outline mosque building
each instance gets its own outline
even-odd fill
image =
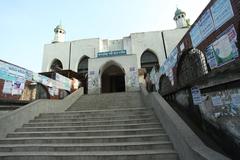
[[[128,91],[134,91],[139,90],[139,80],[138,73],[140,68],[145,68],[147,72],[150,72],[153,66],[157,64],[162,64],[181,39],[189,29],[189,23],[186,17],[186,13],[177,8],[174,17],[174,21],[176,22],[177,28],[172,30],[155,31],[136,33],[132,33],[128,36],[121,39],[113,40],[95,38],[83,39],[72,41],[64,41],[66,32],[62,25],[58,25],[54,30],[55,34],[54,39],[51,44],[45,44],[44,49],[42,67],[42,72],[47,72],[59,70],[71,70],[78,73],[86,82],[86,88],[89,94]]]

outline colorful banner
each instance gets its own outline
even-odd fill
[[[71,87],[72,81],[68,78],[57,73],[56,74],[55,80],[61,82],[63,85],[63,89],[66,90],[70,91],[71,89]]]
[[[233,25],[229,28],[219,36],[219,38],[208,47],[206,48],[205,53],[206,53],[207,61],[211,69],[217,68],[218,67],[230,62],[234,60],[239,56],[238,49],[236,45],[237,39],[237,34],[235,29]]]
[[[13,81],[14,81],[19,78],[26,80],[32,80],[32,76],[33,72],[17,66],[1,61],[0,62],[0,79],[8,80]]]
[[[230,19],[234,16],[233,10],[232,7],[230,0],[218,0],[212,5],[211,10],[212,15],[216,29],[218,29],[220,27]]]
[[[2,92],[5,94],[12,94],[12,81],[6,80],[5,80]]]

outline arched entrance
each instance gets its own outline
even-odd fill
[[[144,51],[142,55],[141,56],[141,68],[145,68],[148,74],[149,73],[150,73],[153,67],[157,64],[159,64],[157,56],[150,50],[149,49],[145,51]]]
[[[84,87],[84,94],[87,94],[88,93],[88,89],[87,85],[88,86],[87,82],[88,78],[88,61],[89,57],[87,56],[83,56],[79,62],[78,67],[78,74],[80,75],[81,79],[80,78],[81,84],[81,86]]]
[[[116,64],[112,63],[113,64],[108,63],[108,64],[103,71],[101,77],[101,93],[121,92],[123,92],[125,91],[125,76],[124,69],[120,67]]]
[[[63,68],[62,62],[58,59],[54,59],[50,67],[50,71],[56,71],[64,69]]]

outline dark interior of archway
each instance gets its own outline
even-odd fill
[[[55,59],[50,68],[50,71],[56,71],[64,69],[63,68],[63,66],[60,60],[56,59],[56,61]]]
[[[156,64],[158,64],[158,59],[156,55],[152,52],[148,50],[144,52],[141,57],[141,68],[145,68],[148,74],[149,73],[150,73],[152,69],[155,65]]]
[[[88,86],[87,82],[88,78],[87,74],[88,72],[88,61],[89,57],[85,56],[87,57],[85,57],[79,62],[78,67],[78,74],[80,75],[81,79],[80,78],[81,84],[81,86],[84,87],[84,94],[87,94],[88,93],[88,89],[87,85]]]
[[[125,75],[121,68],[118,67],[114,65],[113,65],[109,67],[103,72],[101,79],[101,92],[103,93],[120,92],[124,92],[125,90]]]

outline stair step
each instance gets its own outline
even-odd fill
[[[138,150],[165,149],[173,149],[171,142],[167,141],[158,141],[154,142],[132,142],[112,143],[96,143],[68,144],[18,144],[0,145],[0,152],[36,152],[34,151],[44,152],[48,151],[49,152],[70,152],[91,151],[123,151],[134,150]]]
[[[63,118],[59,118],[51,119],[53,118],[47,119],[49,118],[43,119],[38,119],[30,120],[30,122],[69,122],[90,121],[95,120],[97,121],[106,120],[110,121],[115,120],[123,120],[121,119],[128,120],[136,119],[147,118],[156,118],[155,115],[151,114],[147,114],[149,115],[145,115],[129,116],[122,116],[118,117],[120,116],[114,117],[99,117],[83,118],[68,118],[70,119]]]
[[[97,125],[105,125],[128,124],[145,123],[159,123],[159,121],[155,118],[142,118],[140,119],[122,120],[113,120],[109,121],[109,120],[88,121],[84,121],[68,122],[46,122],[48,121],[40,122],[35,122],[34,120],[27,124],[22,125],[25,127],[30,127],[53,126],[80,126]]]
[[[140,111],[135,113],[128,112],[130,113],[121,113],[123,112],[115,113],[103,113],[99,114],[94,112],[94,114],[90,114],[86,113],[87,114],[60,114],[56,115],[58,114],[52,115],[40,115],[37,117],[35,118],[44,118],[42,119],[47,118],[70,118],[68,117],[75,118],[86,118],[90,117],[88,118],[96,117],[100,118],[101,117],[114,117],[135,116],[147,115],[151,115],[155,114],[151,111]]]
[[[16,159],[20,160],[24,160],[28,159],[35,160],[35,159],[40,160],[62,160],[66,159],[77,160],[87,160],[85,159],[97,160],[101,159],[108,160],[119,160],[130,159],[145,160],[149,159],[154,160],[175,160],[179,159],[175,151],[171,150],[145,150],[143,151],[113,151],[109,152],[105,151],[75,152],[4,152],[0,153],[0,159],[9,160],[16,160]]]
[[[150,133],[152,134],[145,134],[137,135],[139,134],[129,135],[125,135],[105,136],[94,136],[74,137],[28,137],[12,138],[8,138],[0,140],[0,144],[34,144],[49,143],[47,144],[54,143],[69,143],[67,144],[74,143],[101,143],[120,142],[130,142],[149,141],[169,141],[169,139],[167,135],[165,134],[156,134]]]
[[[138,108],[123,108],[119,107],[121,108],[115,109],[98,110],[94,109],[96,110],[88,110],[74,111],[70,111],[55,113],[41,113],[40,116],[47,116],[62,115],[60,116],[65,115],[79,115],[94,114],[94,116],[97,112],[97,114],[101,114],[116,113],[116,112],[119,113],[125,112],[127,113],[131,112],[135,113],[142,112],[153,112],[152,109],[148,108],[142,108],[144,107]]]
[[[178,160],[178,155],[174,150],[173,145],[153,111],[152,108],[146,108],[143,103],[139,92],[126,92],[122,93],[107,94],[95,95],[85,95],[80,98],[70,107],[65,112],[51,113],[43,113],[34,119],[30,121],[21,128],[16,129],[15,132],[8,134],[6,138],[0,140],[0,159],[7,160],[64,160],[68,159],[75,160],[128,160]]]
[[[100,130],[117,129],[131,129],[148,128],[156,128],[162,126],[158,123],[142,123],[137,124],[131,124],[113,125],[104,125],[86,126],[69,126],[51,127],[25,127],[14,130],[17,132],[27,132],[44,131],[73,131],[90,130]]]
[[[145,129],[127,129],[109,130],[100,130],[82,131],[58,131],[40,132],[14,132],[7,135],[7,137],[46,137],[53,137],[60,136],[58,137],[75,136],[97,136],[102,135],[106,136],[113,135],[128,135],[141,134],[160,133],[164,133],[166,132],[162,129],[158,128],[149,128]]]
[[[150,114],[142,114],[138,115],[138,114],[133,115],[135,114],[127,115],[99,115],[93,116],[95,115],[89,116],[88,115],[82,116],[57,116],[49,117],[51,116],[47,117],[36,117],[35,120],[54,120],[71,119],[85,120],[94,119],[127,119],[136,118],[147,117],[151,116],[149,117],[154,117],[156,116],[152,113]]]

